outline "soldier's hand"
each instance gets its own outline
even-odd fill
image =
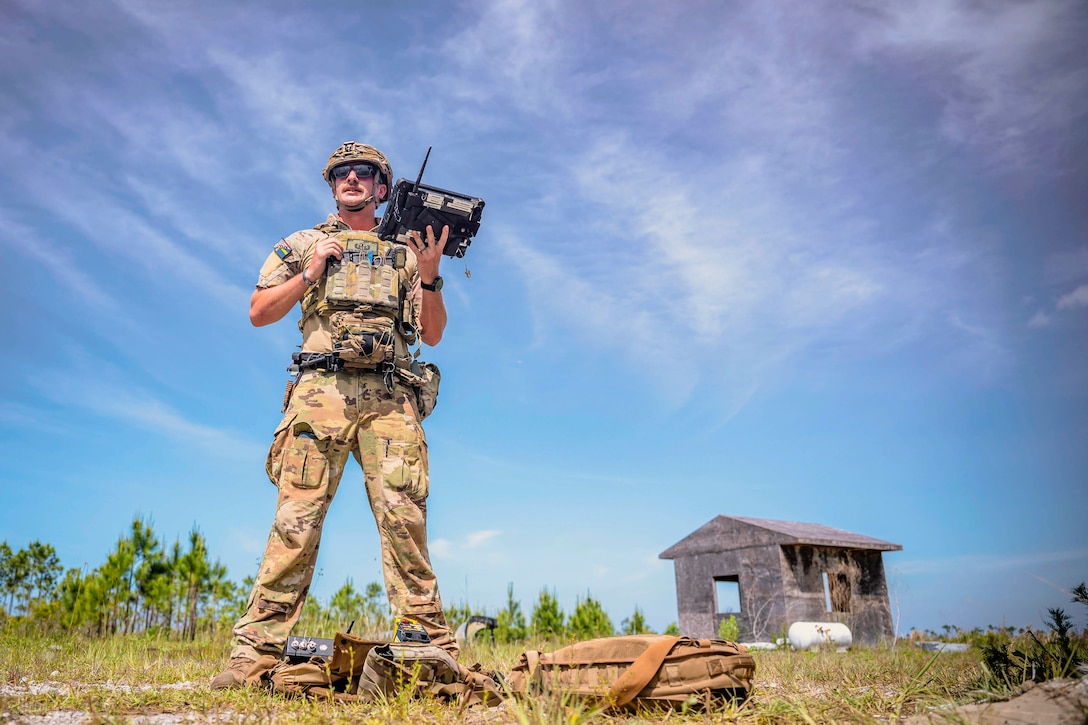
[[[437,240],[433,229],[429,224],[426,230],[426,240],[422,237],[418,231],[413,230],[409,232],[408,240],[417,257],[420,279],[426,283],[432,283],[439,274],[439,267],[442,253],[449,235],[449,226],[444,226],[440,236]]]
[[[343,254],[343,245],[336,237],[327,236],[316,243],[311,261],[307,268],[307,278],[313,281],[320,279],[325,273],[328,258],[341,259]]]

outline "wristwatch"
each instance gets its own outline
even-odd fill
[[[432,283],[428,284],[421,281],[421,288],[428,291],[437,292],[443,288],[444,282],[443,278],[440,276],[436,276]]]

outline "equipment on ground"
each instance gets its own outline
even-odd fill
[[[402,690],[409,690],[414,694],[428,694],[461,707],[483,704],[489,706],[499,705],[505,698],[502,688],[495,676],[476,665],[471,668],[461,665],[445,650],[431,643],[413,642],[385,642],[366,640],[339,632],[332,641],[331,653],[309,657],[303,661],[279,658],[269,655],[260,658],[246,674],[246,685],[261,686],[289,695],[350,701],[369,702],[386,698]],[[300,637],[301,641],[323,642],[328,640]]]
[[[288,661],[300,662],[315,657],[331,657],[333,653],[333,644],[334,640],[330,639],[301,636],[293,636],[288,639],[284,652],[284,658]]]
[[[407,642],[430,643],[431,639],[426,630],[416,621],[410,618],[404,617],[397,617],[395,621],[393,641],[400,642]]]
[[[497,620],[491,617],[479,615],[473,615],[456,629],[455,634],[455,638],[460,646],[464,648],[472,644],[477,634],[486,631],[490,633],[491,644],[495,644],[495,636],[494,632],[497,627]]]

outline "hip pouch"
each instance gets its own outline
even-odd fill
[[[436,406],[440,383],[441,375],[439,367],[434,363],[412,360],[408,368],[398,367],[397,371],[401,378],[414,392],[416,405],[421,421],[429,416]]]
[[[422,370],[423,384],[416,389],[417,404],[420,412],[421,420],[429,416],[436,406],[441,376],[438,366],[433,363],[424,363],[420,366]]]
[[[394,319],[382,317],[365,317],[355,312],[337,312],[332,315],[330,320],[334,349],[344,364],[345,369],[379,369],[387,362],[392,362],[395,351]]]

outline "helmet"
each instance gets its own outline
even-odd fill
[[[329,158],[323,173],[324,177],[331,187],[333,186],[332,173],[333,168],[342,164],[352,162],[367,162],[373,164],[378,168],[381,175],[380,182],[384,184],[386,188],[384,196],[376,200],[379,204],[387,201],[391,190],[392,180],[392,171],[391,166],[384,154],[372,146],[358,143],[354,141],[347,141],[335,150]]]

